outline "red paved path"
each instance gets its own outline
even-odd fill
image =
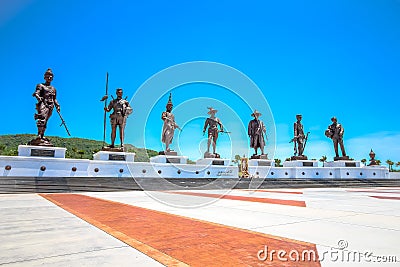
[[[234,200],[245,201],[256,202],[273,204],[286,205],[302,207],[306,207],[306,203],[304,201],[292,200],[288,200],[269,198],[254,197],[240,196],[227,195],[215,194],[206,193],[194,192],[190,192],[173,191],[169,192],[166,193],[169,193],[203,197],[216,198]]]
[[[394,197],[380,196],[369,196],[371,197],[381,199],[397,200],[400,200],[400,197]]]
[[[165,265],[172,266],[230,266],[320,266],[320,262],[310,261],[303,262],[278,261],[276,253],[273,260],[260,261],[257,257],[257,252],[267,245],[269,250],[285,250],[289,252],[294,249],[300,252],[307,250],[317,251],[314,244],[279,237],[194,219],[101,199],[75,194],[39,194],[43,197],[75,215],[135,248]]]
[[[252,192],[262,192],[275,193],[292,194],[303,194],[303,192],[295,191],[279,191],[275,190],[261,189],[243,189],[241,190]]]

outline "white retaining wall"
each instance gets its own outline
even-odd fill
[[[181,164],[138,162],[112,161],[77,159],[70,159],[39,157],[7,156],[0,156],[0,176],[55,177],[132,177],[193,178],[238,178],[238,170],[237,166],[204,165],[198,164]],[[400,178],[400,173],[389,173],[388,169],[384,166],[366,167],[279,167],[257,166],[249,166],[249,172],[251,176],[262,178],[330,178],[357,179]]]

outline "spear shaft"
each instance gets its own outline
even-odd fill
[[[106,119],[107,111],[105,110],[107,107],[107,97],[104,102],[104,114],[103,131],[103,147],[105,146],[106,132]],[[106,89],[105,96],[108,96],[108,81],[109,75],[107,71],[106,76]]]

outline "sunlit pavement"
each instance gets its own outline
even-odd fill
[[[400,261],[400,188],[381,188],[334,188],[250,190],[219,191],[215,190],[200,191],[150,192],[141,191],[74,194],[0,194],[0,265],[7,266],[219,266],[397,266]]]

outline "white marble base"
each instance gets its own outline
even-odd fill
[[[92,177],[132,177],[130,170],[131,169],[127,166],[130,164],[134,164],[136,163],[132,161],[130,162],[126,161],[112,160],[91,160],[87,170],[87,176]]]
[[[353,167],[310,167],[265,167],[249,166],[249,172],[252,177],[263,178],[308,178],[331,179],[385,179],[390,178],[388,168],[377,168],[359,167],[361,168]]]
[[[51,147],[37,146],[23,145],[19,145],[18,148],[18,156],[31,157],[35,157],[56,158],[65,158],[65,153],[67,149],[66,148],[58,147]]]
[[[148,177],[157,178],[224,178],[238,178],[238,167],[236,166],[199,165],[195,164],[182,164],[158,163],[136,162],[134,163],[129,163],[128,166],[133,177],[144,178]]]
[[[199,159],[196,161],[196,165],[205,165],[222,166],[229,166],[229,165],[231,161],[230,159],[218,158],[201,158],[203,159]]]
[[[389,174],[389,178],[392,179],[400,179],[400,172],[390,172]]]
[[[87,159],[70,159],[60,158],[21,156],[0,156],[0,176],[19,176],[42,177],[85,177],[89,175],[87,171],[91,161]]]
[[[354,167],[361,167],[361,163],[360,161],[348,160],[340,160],[338,161],[325,162],[324,164],[324,167],[345,167],[349,168]]]
[[[283,167],[318,167],[318,161],[316,160],[294,160],[292,161],[287,161],[283,162]]]
[[[156,155],[158,156],[151,157],[150,160],[151,163],[162,163],[179,164],[186,164],[187,162],[188,157],[186,156],[181,156],[163,155]]]
[[[272,167],[276,166],[275,165],[275,161],[274,160],[266,159],[251,159],[247,162],[249,162],[249,166]]]
[[[69,159],[61,158],[26,156],[0,156],[0,177],[76,177],[117,177],[182,178],[238,178],[238,166],[228,166],[230,159],[214,159],[200,160],[195,164],[179,164],[148,162],[133,162],[133,158],[129,161],[107,160]],[[384,166],[346,167],[285,167],[263,166],[249,166],[249,172],[252,177],[267,178],[323,178],[332,179],[377,179],[400,178],[399,173],[389,173],[388,168]],[[213,165],[212,160],[217,160],[222,161],[222,165]]]
[[[94,160],[107,161],[119,161],[134,162],[135,153],[121,152],[103,151],[99,151],[93,155]]]
[[[267,178],[271,168],[273,167],[265,166],[259,166],[261,167],[255,166],[249,166],[248,169],[248,173],[249,171],[250,178]]]

